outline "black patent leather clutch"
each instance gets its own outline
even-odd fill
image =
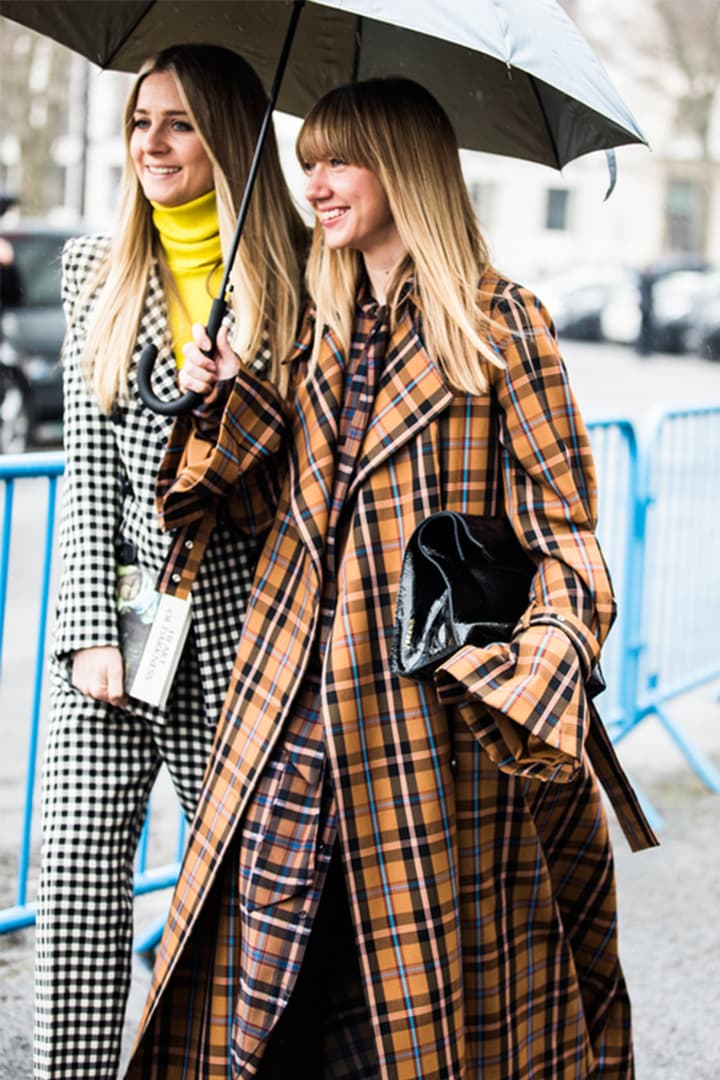
[[[528,605],[530,585],[535,572],[535,565],[519,542],[506,518],[466,515],[451,511],[440,511],[424,520],[412,534],[403,558],[391,649],[392,673],[419,680],[431,679],[437,666],[464,645],[486,646],[492,642],[510,640],[515,626]],[[607,687],[600,666],[596,664],[586,680],[586,691],[591,700]]]
[[[391,661],[393,673],[421,680],[431,678],[436,667],[464,644],[484,646],[494,641],[509,641],[515,625],[528,604],[530,584],[536,567],[524,550],[506,519],[443,511],[432,515],[419,525],[411,537],[404,555],[395,617]]]

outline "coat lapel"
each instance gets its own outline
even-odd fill
[[[309,379],[301,378],[297,392],[294,436],[290,441],[291,507],[298,531],[309,551],[320,583],[326,530],[333,489],[339,417],[342,409],[345,365],[341,349],[333,334],[326,329],[315,369]],[[408,311],[399,322],[392,336],[371,417],[348,496],[352,495],[368,474],[410,440],[453,400],[453,394],[426,350]],[[294,359],[302,358],[302,351],[309,352],[309,336],[294,353]]]
[[[338,428],[343,399],[344,361],[341,350],[332,335],[326,331],[317,363],[309,378],[302,378],[297,390],[293,423],[293,434],[289,447],[290,466],[291,506],[297,529],[310,554],[320,583],[322,579],[322,561],[335,475]]]
[[[349,493],[353,494],[369,473],[410,440],[453,400],[453,392],[446,384],[438,368],[427,352],[408,311],[393,332],[370,421]]]

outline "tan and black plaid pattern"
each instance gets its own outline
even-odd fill
[[[180,551],[187,562],[180,570],[181,585],[194,583],[192,633],[168,707],[164,712],[136,701],[130,713],[85,698],[70,687],[71,654],[81,648],[118,643],[115,609],[115,567],[120,541],[133,546],[140,563],[158,575],[171,543],[155,519],[155,483],[173,421],[148,411],[131,388],[130,400],[119,404],[110,416],[101,415],[80,374],[80,362],[91,305],[83,305],[64,347],[64,427],[66,459],[60,537],[63,565],[54,641],[52,705],[43,781],[43,843],[38,905],[36,994],[35,1079],[102,1080],[116,1076],[130,962],[133,858],[152,782],[165,760],[187,815],[192,816],[233,660],[255,562],[255,542],[242,540],[223,512],[209,508],[175,543],[174,568]],[[153,388],[162,399],[177,395],[175,362],[167,335],[165,302],[157,272],[151,272],[132,365],[147,341],[158,345]],[[69,242],[63,257],[63,298],[68,312],[107,248],[108,238],[93,236]]]
[[[322,674],[322,717],[328,772],[337,803],[339,838],[381,1078],[404,1080],[470,1077],[497,1080],[630,1078],[633,1071],[629,1008],[618,958],[611,854],[595,773],[604,744],[588,731],[600,723],[586,705],[582,677],[589,658],[597,655],[615,613],[611,585],[594,535],[595,479],[587,436],[572,397],[547,314],[529,293],[489,275],[481,292],[494,318],[509,327],[501,344],[506,370],[487,369],[493,392],[476,398],[451,392],[423,347],[411,302],[390,341],[371,417],[350,487],[345,547],[338,564],[337,603]],[[269,904],[260,928],[241,918],[229,892],[237,831],[266,776],[313,651],[323,585],[323,554],[335,467],[332,424],[342,392],[342,357],[326,333],[316,372],[298,390],[290,427],[288,472],[272,529],[261,557],[217,738],[159,956],[131,1077],[182,1076],[195,984],[208,979],[208,958],[223,941],[253,957],[267,1002],[256,1024],[260,1044],[288,993],[284,972],[299,970],[304,942],[291,926],[307,906],[300,895]],[[529,597],[528,618],[510,645],[456,654],[444,667],[450,704],[441,703],[434,687],[394,678],[388,664],[394,607],[403,551],[418,522],[440,508],[477,514],[505,512],[538,566]],[[247,520],[248,470],[280,444],[285,414],[263,387],[242,377],[229,400],[218,446],[204,463],[194,458],[192,438],[168,460],[163,489],[166,519],[180,526],[198,515],[206,497],[235,491]],[[208,1077],[255,1075],[256,1064],[231,1026],[220,1023],[198,1076]],[[232,1017],[234,996],[245,991],[243,966],[228,951],[215,966],[218,1015]],[[656,842],[616,761],[610,767],[614,800],[636,816],[635,847]]]

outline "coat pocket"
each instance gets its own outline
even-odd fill
[[[316,871],[317,849],[321,821],[324,760],[310,766],[303,762],[299,769],[288,750],[283,748],[277,758],[269,763],[248,808],[242,831],[239,890],[244,910],[250,912],[280,903],[307,889],[312,884]]]

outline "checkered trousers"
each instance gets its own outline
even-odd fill
[[[34,1079],[39,1080],[110,1080],[117,1076],[123,1022],[131,971],[134,857],[152,786],[164,761],[187,817],[192,818],[214,732],[202,719],[202,690],[193,644],[189,643],[171,700],[169,722],[148,719],[84,697],[71,686],[62,665],[53,664],[50,725],[44,761],[42,813],[43,840],[36,934]],[[176,812],[164,825],[170,833],[176,829]]]

